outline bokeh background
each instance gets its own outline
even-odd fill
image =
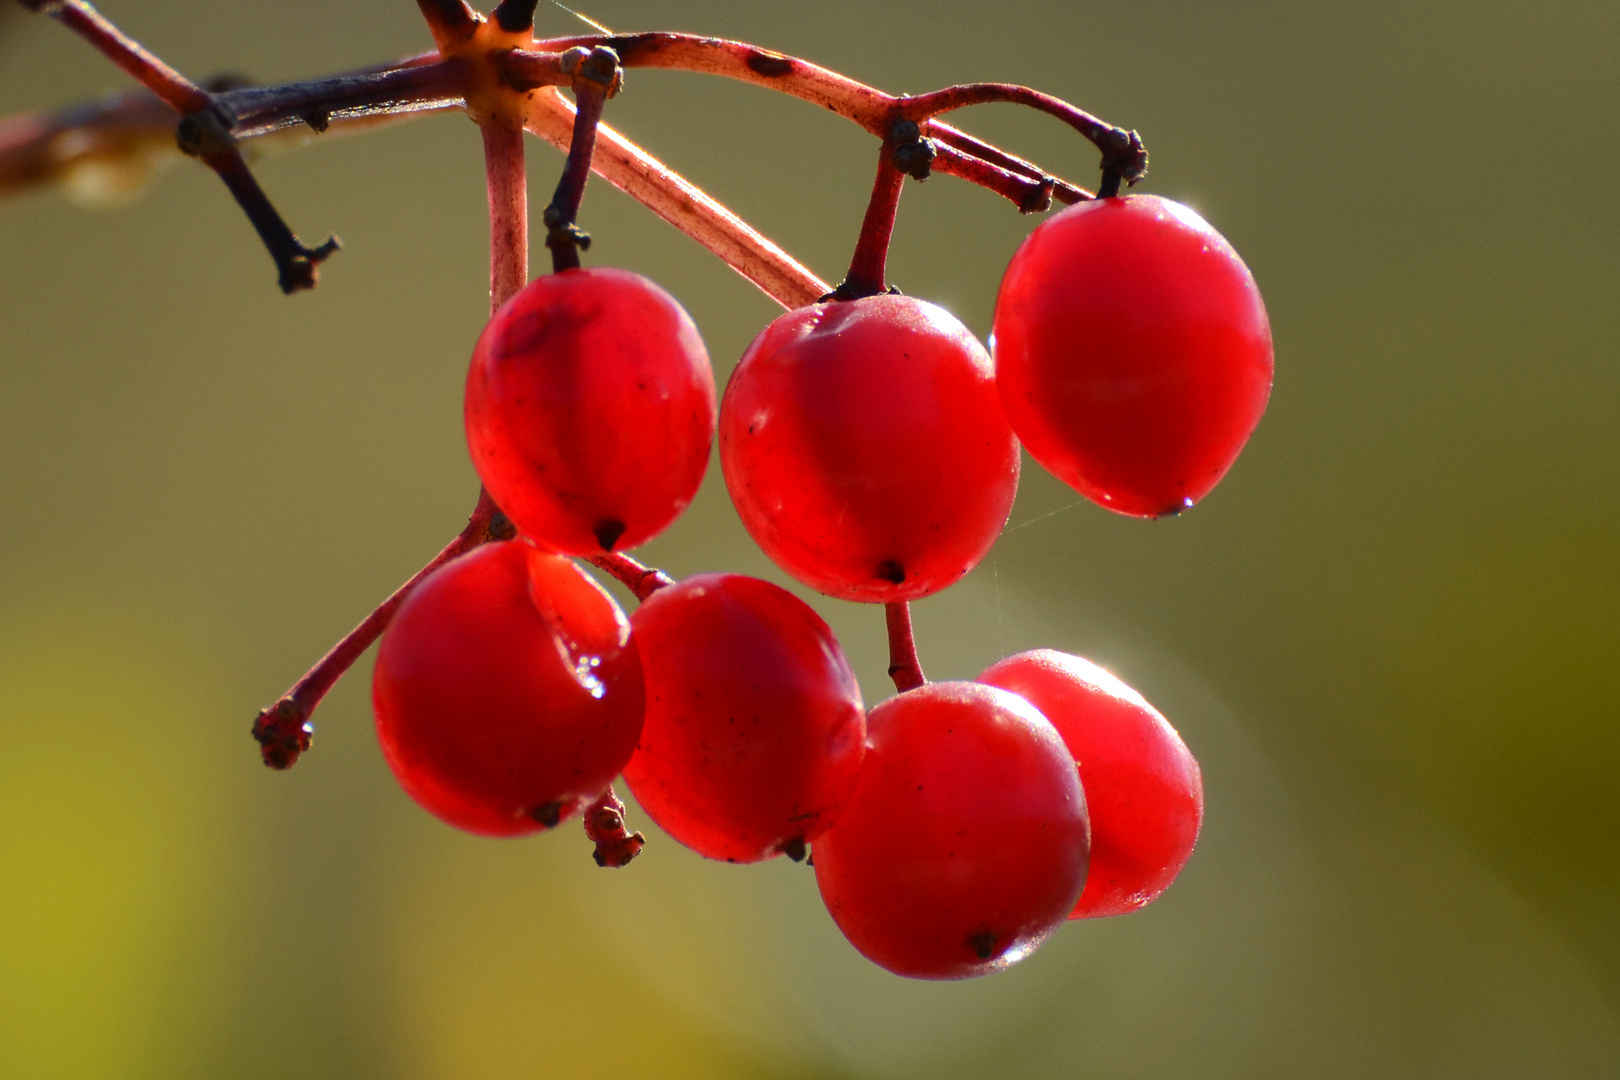
[[[258,174],[301,235],[345,239],[316,293],[282,298],[267,257],[213,175],[184,163],[124,210],[90,213],[47,191],[0,208],[0,1077],[357,1078],[1459,1077],[1620,1075],[1620,354],[1619,6],[1605,0],[1520,3],[1057,2],[589,0],[591,16],[617,29],[677,29],[746,38],[902,92],[985,78],[1032,83],[1143,133],[1154,159],[1145,189],[1191,203],[1235,243],[1264,289],[1275,331],[1279,375],[1268,415],[1228,479],[1190,515],[1150,524],[1096,510],[1029,463],[1009,531],[968,581],[915,609],[929,674],[968,678],[1005,653],[1045,644],[1090,656],[1135,685],[1176,723],[1203,764],[1209,808],[1200,848],[1173,891],[1137,916],[1069,927],[1011,972],[966,984],[910,984],[861,961],[826,917],[804,867],[709,865],[661,836],[623,873],[599,872],[576,831],[514,843],[463,837],[420,812],[392,783],[370,732],[367,659],[320,710],[316,749],[288,775],[265,771],[246,731],[255,713],[458,528],[476,490],[459,429],[463,366],[486,311],[485,216],[477,131],[457,114],[264,158]],[[808,105],[699,76],[635,71],[607,117],[836,282],[854,241],[875,155],[867,136]],[[280,80],[347,69],[429,46],[407,0],[108,4],[107,12],[182,70]],[[999,271],[1032,223],[987,193],[944,176],[906,190],[891,278],[987,333]],[[593,260],[645,271],[674,291],[702,326],[722,379],[774,306],[663,222],[596,182],[585,200]],[[0,114],[84,100],[127,82],[61,27],[7,8],[0,17]],[[740,530],[715,471],[688,516],[645,554],[677,574],[728,567],[781,580]],[[1057,123],[1004,106],[961,114],[966,127],[1089,184],[1095,155]],[[846,642],[871,702],[888,695],[878,613],[810,597]],[[531,143],[533,197],[548,197],[561,156]],[[573,33],[578,23],[550,8],[541,30]]]

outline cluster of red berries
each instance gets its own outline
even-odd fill
[[[404,603],[383,640],[373,680],[377,726],[386,757],[408,793],[443,820],[479,834],[512,835],[549,827],[593,803],[621,773],[644,810],[676,840],[709,858],[746,863],[812,849],[816,878],[831,916],[860,952],[894,973],[950,979],[998,970],[1029,952],[1066,918],[1130,912],[1164,891],[1189,856],[1203,815],[1199,767],[1172,727],[1135,692],[1089,662],[1047,649],[1007,658],[971,682],[924,683],[866,711],[853,673],[829,627],[804,603],[776,585],[735,574],[703,574],[654,590],[630,617],[573,560],[637,546],[667,528],[696,493],[718,428],[725,482],[748,532],[788,575],[833,598],[893,604],[925,597],[956,582],[984,556],[1005,524],[1016,492],[1020,441],[1042,465],[1103,507],[1154,518],[1190,507],[1223,476],[1262,415],[1273,375],[1269,326],[1252,277],[1226,241],[1186,207],[1155,197],[1112,197],[1074,206],[1038,228],[1015,255],[998,293],[991,354],[944,309],[897,293],[820,301],[777,318],[743,355],[720,403],[698,329],[671,296],[644,278],[620,270],[570,269],[536,278],[495,314],[476,346],[467,383],[465,417],[472,458],[487,490],[521,535],[476,550],[436,570]]]

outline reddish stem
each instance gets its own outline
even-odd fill
[[[978,83],[953,86],[927,94],[901,99],[901,116],[919,123],[950,111],[971,105],[996,102],[1021,104],[1047,113],[1063,121],[1093,143],[1103,153],[1105,169],[1118,169],[1125,180],[1133,183],[1147,173],[1148,157],[1136,132],[1118,128],[1058,98],[1022,85],[1000,83]]]
[[[144,85],[178,112],[189,113],[211,107],[211,98],[207,93],[121,31],[85,0],[60,0],[54,3],[25,0],[25,5],[49,15],[81,36],[115,64]]]
[[[586,834],[595,844],[593,856],[598,866],[606,868],[622,868],[635,858],[644,847],[645,837],[641,832],[628,833],[624,817],[626,807],[611,786],[585,809],[582,820]]]
[[[588,557],[588,561],[611,574],[634,594],[638,601],[645,601],[654,591],[675,583],[674,579],[657,568],[649,567],[626,555],[615,553],[605,553]]]
[[[880,150],[877,173],[850,268],[844,282],[832,295],[842,300],[878,295],[886,291],[885,275],[887,251],[891,240],[905,175],[894,164],[894,140],[886,137]]]
[[[1000,194],[1018,206],[1022,213],[1043,212],[1050,208],[1056,183],[1050,176],[1036,179],[1000,167],[982,159],[964,153],[948,145],[935,143],[935,155],[931,163],[932,170],[962,178]]]
[[[917,655],[908,601],[885,603],[885,615],[890,647],[890,665],[887,671],[900,693],[926,685],[926,681]]]
[[[528,282],[528,227],[526,178],[522,127],[513,120],[491,116],[480,123],[485,157],[490,223],[490,293],[492,314]]]
[[[485,491],[481,491],[475,509],[460,534],[344,637],[276,703],[260,713],[253,727],[254,737],[259,741],[266,766],[283,770],[295,763],[301,753],[309,748],[313,730],[309,717],[330,689],[386,628],[399,607],[421,581],[443,564],[487,542],[510,539],[515,532]]]
[[[1015,84],[993,83],[969,84],[911,98],[897,97],[804,60],[758,48],[748,43],[676,33],[659,32],[627,35],[579,36],[538,41],[536,48],[556,50],[604,44],[616,50],[625,68],[650,67],[707,73],[764,86],[822,106],[857,123],[879,137],[886,137],[898,104],[903,117],[918,122],[967,105],[999,101],[1014,102],[1045,111],[1069,124],[1096,145],[1106,158],[1116,158],[1127,180],[1138,179],[1146,171],[1147,156],[1134,132],[1121,130],[1055,97]],[[988,159],[1005,169],[1016,159],[935,120],[930,132],[975,157],[977,145],[1001,157]]]

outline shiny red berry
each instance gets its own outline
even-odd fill
[[[412,592],[395,616],[379,647],[373,682],[373,705],[383,754],[403,787],[421,805],[452,825],[485,835],[516,835],[552,826],[604,790],[628,761],[640,731],[644,707],[641,667],[627,619],[608,595],[572,563],[519,540],[486,545],[439,568]]]
[[[852,301],[818,303],[781,315],[752,343],[730,379],[721,408],[720,455],[728,489],[747,530],[779,567],[812,588],[841,599],[876,602],[918,599],[956,582],[984,556],[1005,524],[1016,489],[1019,451],[996,394],[990,357],[965,326],[938,306],[900,295],[880,295]]]
[[[815,870],[822,897],[839,928],[862,954],[895,974],[932,979],[964,978],[1002,969],[1034,950],[1070,913],[1086,879],[1089,832],[1085,799],[1074,762],[1055,730],[1025,698],[976,683],[934,683],[892,698],[873,709],[868,717],[868,753],[854,795],[836,822],[814,845]]]
[[[1052,722],[1079,766],[1092,826],[1091,863],[1086,886],[1070,918],[1123,914],[1144,906],[1168,888],[1189,858],[1198,835],[1203,813],[1203,793],[1199,766],[1173,727],[1133,689],[1102,669],[1077,656],[1043,648],[1000,660],[979,679],[1027,698]]]
[[[625,769],[625,778],[643,809],[672,837],[708,858],[751,863],[784,852],[802,858],[806,842],[821,834],[851,797],[864,755],[866,727],[858,683],[829,626],[803,602],[775,584],[736,574],[705,574],[653,592],[630,619],[645,668],[647,712],[638,748]]]
[[[714,432],[716,392],[706,351],[693,321],[672,297],[642,276],[616,269],[573,269],[537,277],[496,312],[478,341],[468,375],[464,411],[468,441],[475,468],[490,494],[519,530],[542,547],[565,554],[585,555],[638,546],[667,527],[690,502],[706,469]]]
[[[1120,513],[1150,517],[1180,512],[1206,495],[1231,466],[1265,410],[1274,373],[1268,318],[1252,275],[1228,242],[1188,207],[1154,196],[1128,196],[1074,205],[1035,229],[1015,254],[1002,281],[996,305],[993,341],[1000,392],[1013,428],[1034,459],[1086,497]]]

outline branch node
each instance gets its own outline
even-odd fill
[[[601,87],[608,98],[615,96],[623,89],[623,71],[617,51],[602,45],[588,50],[582,46],[576,46],[561,53],[560,66],[563,73],[577,80],[583,79]]]
[[[1109,172],[1117,172],[1119,178],[1115,180],[1115,190],[1106,194],[1099,192],[1099,197],[1109,197],[1116,193],[1119,180],[1123,180],[1127,186],[1133,186],[1147,174],[1149,158],[1139,134],[1135,131],[1115,127],[1108,130],[1098,142],[1103,152],[1104,187],[1108,184]]]
[[[212,103],[208,108],[200,109],[182,116],[176,128],[176,142],[180,151],[188,156],[206,159],[229,153],[238,145],[233,130],[236,121],[221,104]]]
[[[542,219],[548,230],[545,244],[548,249],[573,248],[580,250],[590,250],[591,238],[589,234],[567,219],[564,212],[553,203],[544,210]]]
[[[919,181],[926,181],[931,174],[932,164],[938,153],[934,140],[922,137],[919,125],[911,120],[900,119],[891,127],[890,139],[894,146],[891,162],[895,168]]]

